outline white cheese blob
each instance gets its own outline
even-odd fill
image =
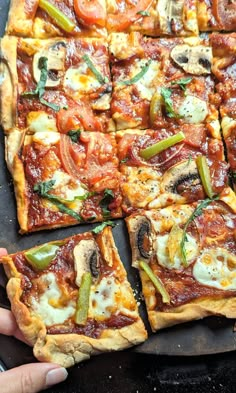
[[[200,123],[204,121],[208,113],[208,108],[206,102],[202,100],[197,97],[190,95],[188,95],[185,99],[181,105],[178,110],[179,115],[184,118],[186,122],[193,124],[195,124]]]
[[[116,282],[114,277],[103,277],[101,281],[96,286],[92,285],[90,294],[89,317],[94,317],[97,319],[103,319],[108,318],[114,313],[118,310],[120,294],[121,292],[120,288],[120,284]]]
[[[88,67],[86,63],[82,62],[78,67],[72,67],[67,70],[65,75],[64,84],[65,88],[68,88],[76,92],[79,92],[88,93],[99,87],[100,87],[100,83],[96,77]]]
[[[63,301],[61,308],[58,303],[62,294],[57,284],[56,279],[54,274],[50,272],[41,276],[39,281],[41,281],[45,288],[45,292],[40,296],[39,301],[34,298],[31,299],[31,307],[34,313],[40,316],[46,326],[51,326],[57,324],[62,324],[75,313],[75,302],[69,301],[66,306]]]
[[[158,62],[153,60],[149,65],[147,72],[136,82],[136,86],[139,92],[142,99],[146,99],[150,101],[151,101],[152,97],[156,90],[156,86],[157,82],[160,78],[160,66]],[[130,79],[134,77],[140,72],[142,71],[143,67],[145,67],[147,63],[147,59],[142,59],[137,62],[132,66],[131,71],[129,77]]]
[[[50,132],[46,131],[48,132],[38,132],[34,134],[32,138],[33,142],[37,142],[39,143],[47,146],[56,144],[57,143],[60,141],[60,134],[57,132]]]
[[[56,171],[55,171],[51,180],[55,181],[53,188],[56,192],[58,194],[64,199],[68,201],[72,201],[78,196],[84,196],[87,192],[87,190],[83,187],[81,182],[78,180],[73,179],[73,184],[72,181],[71,176],[63,171],[59,170],[58,170]],[[80,203],[81,205],[82,201],[78,200],[76,201]]]
[[[236,256],[229,252],[225,249],[219,247],[215,249],[205,249],[195,263],[193,269],[193,275],[196,280],[201,284],[223,290],[236,290]]]
[[[27,114],[27,125],[30,131],[35,132],[33,133],[40,132],[57,132],[56,119],[52,116],[46,113],[46,112],[41,111],[37,112],[33,111]]]
[[[180,244],[179,247],[175,247],[179,250],[178,251],[174,257],[173,263],[169,258],[168,243],[169,234],[168,234],[161,236],[157,236],[156,240],[156,244],[157,254],[158,263],[162,266],[169,269],[181,269],[184,267],[182,257],[181,259]],[[198,254],[198,247],[197,242],[192,236],[188,235],[187,236],[187,240],[185,243],[186,255],[187,265],[189,265]]]

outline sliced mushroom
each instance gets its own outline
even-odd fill
[[[138,261],[143,260],[149,261],[151,257],[153,252],[153,240],[151,222],[144,216],[140,216],[138,215],[127,219],[127,225],[129,230],[131,246],[132,246],[132,256],[133,266],[138,267]]]
[[[201,184],[201,183],[198,171],[197,166],[194,160],[189,161],[191,162],[185,161],[184,161],[172,167],[168,170],[167,170],[163,176],[161,186],[164,192],[178,194],[178,186],[185,182],[193,181],[193,180],[197,182],[197,184]]]
[[[92,276],[95,280],[99,275],[99,253],[97,245],[94,239],[86,239],[80,241],[78,245],[76,245],[73,251],[74,257],[74,263],[76,274],[76,286],[80,286],[83,274],[87,272],[91,272]]]
[[[47,49],[43,49],[42,51],[38,52],[34,55],[33,64],[33,73],[35,81],[38,83],[40,79],[41,74],[41,70],[39,68],[39,64],[40,58],[45,57],[48,59],[47,65],[48,75],[46,85],[46,87],[54,87],[59,85],[61,81],[62,76],[64,75],[65,65],[66,47],[61,44],[56,46],[55,45]]]
[[[171,54],[171,58],[186,72],[195,75],[210,74],[211,70],[212,58],[212,50],[210,47],[206,47],[202,45],[198,45],[193,47],[186,44],[177,45],[172,49]]]
[[[182,16],[183,12],[184,0],[160,0],[162,1],[158,1],[157,9],[158,9],[161,30],[163,34],[171,34],[179,32],[183,27]]]

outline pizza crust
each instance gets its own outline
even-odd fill
[[[33,32],[33,20],[32,16],[27,16],[27,14],[25,11],[25,0],[11,0],[10,8],[9,13],[7,29],[6,30],[8,34],[13,35],[20,36],[31,37]],[[38,4],[38,0],[34,0],[34,4]]]
[[[17,86],[18,82],[17,71],[16,59],[17,49],[17,38],[13,37],[5,36],[0,43],[1,48],[0,71],[3,76],[2,80],[0,84],[0,110],[1,124],[6,133],[16,126],[17,107]]]

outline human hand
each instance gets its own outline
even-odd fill
[[[50,363],[37,363],[33,364],[27,364],[4,372],[0,373],[0,387],[1,393],[36,393],[49,387],[65,380],[68,374],[65,368],[61,367],[58,365]],[[9,336],[13,336],[22,341],[26,342],[22,334],[19,330],[13,315],[10,311],[0,308],[0,333]],[[4,249],[0,248],[0,257],[6,255],[8,252]]]

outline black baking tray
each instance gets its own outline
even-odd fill
[[[127,271],[128,277],[140,303],[140,312],[149,333],[149,339],[140,346],[120,353],[106,354],[93,358],[89,361],[75,366],[69,370],[69,379],[64,383],[47,391],[54,392],[84,392],[88,393],[103,392],[105,388],[108,393],[116,393],[122,389],[124,393],[139,393],[155,391],[172,392],[209,392],[211,388],[218,392],[236,392],[234,385],[236,381],[236,367],[234,363],[236,346],[236,334],[233,330],[235,321],[223,318],[213,317],[184,324],[152,334],[148,323],[144,304],[140,296],[140,283],[137,271],[130,266],[131,254],[127,231],[123,220],[117,220],[113,233],[119,253]],[[0,141],[0,247],[6,247],[10,253],[25,249],[44,242],[63,238],[92,229],[95,225],[83,225],[50,231],[43,231],[23,236],[18,233],[19,229],[16,216],[16,208],[12,181],[4,161],[4,139],[3,134],[1,130]],[[32,349],[12,338],[0,335],[0,368],[11,368],[21,364],[35,361],[32,353]],[[0,0],[0,35],[3,35],[10,0]],[[4,285],[6,281],[2,270],[0,267],[0,306],[9,307]]]

